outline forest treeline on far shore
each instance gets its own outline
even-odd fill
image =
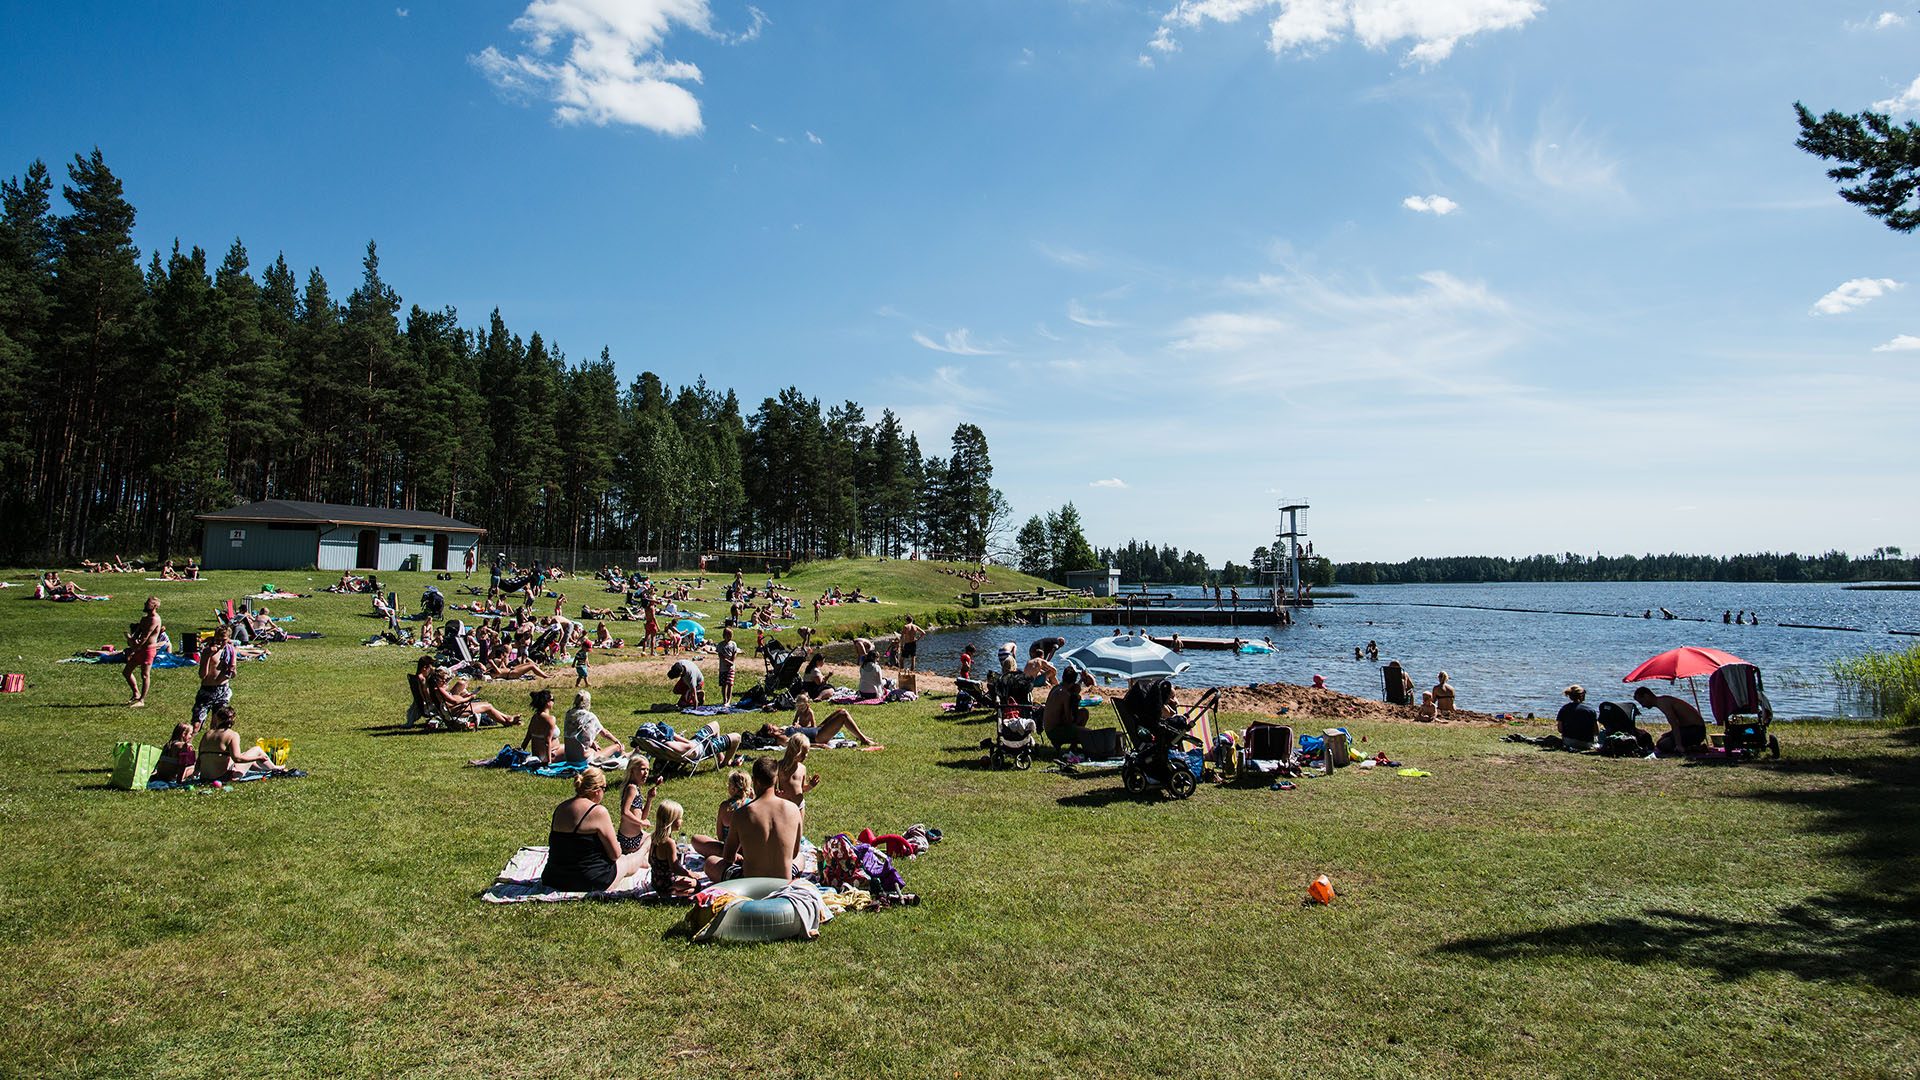
[[[403,306],[369,243],[356,286],[342,300],[318,268],[299,279],[283,255],[258,268],[237,238],[216,263],[199,246],[141,253],[132,239],[136,211],[98,150],[71,160],[56,209],[53,176],[41,161],[0,185],[0,472],[0,557],[189,554],[200,546],[194,515],[248,500],[278,498],[437,511],[487,528],[490,544],[646,552],[760,550],[794,557],[908,553],[976,559],[1012,527],[979,426],[959,424],[948,448],[927,448],[888,410],[871,419],[857,402],[833,403],[791,386],[753,403],[698,379],[677,388],[649,370],[624,385],[608,352],[572,361],[539,333],[510,330],[498,310],[474,326],[449,307]]]
[[[1456,583],[1684,581],[1761,582],[1920,582],[1920,557],[1906,557],[1899,547],[1887,546],[1858,557],[1833,549],[1817,556],[1794,553],[1762,553],[1725,556],[1673,554],[1655,555],[1534,555],[1522,558],[1467,556],[1419,558],[1398,562],[1345,562],[1333,564],[1333,581],[1342,584],[1429,584]]]

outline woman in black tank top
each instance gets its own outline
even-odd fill
[[[540,879],[543,885],[562,891],[603,891],[647,864],[644,852],[622,856],[611,817],[601,804],[606,788],[605,775],[597,768],[588,768],[575,779],[575,796],[557,807],[550,822],[549,855]]]

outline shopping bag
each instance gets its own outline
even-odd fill
[[[266,752],[274,767],[284,767],[290,753],[291,744],[289,739],[269,739],[263,738],[256,740],[256,748]]]
[[[145,790],[160,757],[160,747],[123,741],[116,744],[113,750],[113,771],[110,783],[113,787],[125,790]]]

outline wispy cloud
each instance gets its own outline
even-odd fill
[[[1564,119],[1551,109],[1541,111],[1530,136],[1515,133],[1508,123],[1493,117],[1459,116],[1448,131],[1433,135],[1437,147],[1453,166],[1483,186],[1514,197],[1555,206],[1574,200],[1600,202],[1624,200],[1626,193],[1619,180],[1619,163],[1600,140],[1587,132],[1583,123]]]
[[[1081,326],[1098,329],[1112,328],[1120,326],[1119,322],[1106,318],[1103,313],[1088,310],[1077,300],[1071,300],[1067,308],[1067,316],[1069,320]]]
[[[811,130],[804,132],[807,139],[812,145],[824,145],[824,139]]]
[[[961,328],[944,334],[944,341],[935,341],[924,333],[916,331],[911,334],[912,340],[923,347],[934,351],[963,356],[987,356],[1002,355],[1004,350],[973,342],[968,329]]]
[[[1193,29],[1210,22],[1235,23],[1258,12],[1279,9],[1267,25],[1269,49],[1278,54],[1310,54],[1324,50],[1349,36],[1373,50],[1411,41],[1404,62],[1426,65],[1445,60],[1460,42],[1481,33],[1522,27],[1544,9],[1544,0],[1218,0],[1179,0],[1162,18],[1149,47],[1164,53],[1176,50],[1175,29]]]
[[[1128,486],[1124,481],[1116,477],[1112,478],[1097,480],[1090,482],[1088,486],[1093,488],[1112,489],[1126,489]]]
[[[1898,335],[1892,340],[1873,349],[1877,353],[1915,351],[1920,349],[1920,336],[1908,335]]]
[[[1087,253],[1071,249],[1058,247],[1036,241],[1033,246],[1043,256],[1054,263],[1076,269],[1093,269],[1101,263],[1097,258]]]
[[[396,7],[395,12],[396,16],[402,18],[407,18],[410,14],[410,9],[403,7]]]
[[[1890,279],[1855,278],[1843,283],[1816,301],[1812,309],[1813,314],[1838,315],[1856,310],[1880,297],[1903,287],[1903,283]]]
[[[1429,196],[1410,196],[1404,199],[1402,205],[1406,208],[1415,212],[1444,216],[1451,214],[1460,208],[1458,203],[1444,196],[1438,194]]]
[[[704,128],[699,101],[686,84],[700,84],[703,75],[695,64],[665,58],[661,47],[676,26],[728,44],[755,40],[768,20],[757,8],[749,8],[752,27],[735,35],[715,29],[708,0],[533,0],[511,27],[525,37],[525,48],[510,55],[491,45],[469,59],[503,94],[544,98],[553,104],[555,121],[565,124],[630,125],[673,136],[697,135]]]
[[[1898,114],[1920,112],[1920,77],[1918,77],[1900,93],[1890,98],[1874,102],[1872,106],[1874,110],[1885,113]]]

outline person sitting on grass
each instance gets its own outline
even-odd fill
[[[1070,667],[1060,683],[1049,691],[1042,708],[1042,730],[1056,748],[1066,746],[1079,747],[1084,741],[1090,716],[1089,711],[1080,705],[1084,687],[1089,688],[1093,685],[1093,677],[1090,673]]]
[[[824,655],[816,651],[809,657],[799,683],[798,694],[815,700],[822,700],[831,695],[830,674],[824,669]]]
[[[561,748],[561,737],[552,706],[553,694],[551,690],[542,689],[532,692],[530,699],[531,715],[520,748],[542,763],[551,763],[556,760]]]
[[[235,714],[230,704],[223,703],[213,708],[210,724],[200,739],[196,753],[196,770],[199,780],[234,782],[247,774],[276,772],[270,755],[264,749],[243,746],[238,733],[234,730]]]
[[[599,719],[591,710],[591,693],[583,689],[577,693],[573,706],[565,716],[565,758],[568,763],[586,763],[600,757],[604,740],[614,754],[624,752],[626,748],[604,728]]]
[[[677,838],[683,824],[683,809],[677,801],[663,800],[658,807],[653,835],[646,848],[653,891],[658,895],[676,898],[690,898],[697,889],[698,879],[684,866]]]
[[[862,653],[859,668],[858,696],[863,699],[879,698],[885,696],[892,684],[884,675],[879,654],[869,641],[862,640]]]
[[[667,671],[667,676],[672,682],[678,705],[682,708],[696,707],[704,704],[704,677],[696,662],[683,660],[674,662]]]
[[[447,672],[436,667],[428,677],[428,690],[451,717],[476,723],[485,721],[510,726],[520,721],[520,716],[510,716],[497,707],[469,692],[467,679],[455,680],[449,687]]]
[[[813,743],[826,743],[844,730],[863,746],[878,745],[860,730],[848,708],[838,708],[822,723],[816,721],[812,701],[802,697],[796,699],[793,723],[786,725],[764,724],[760,730],[761,735],[776,738],[790,738],[801,735]]]
[[[171,738],[162,748],[158,763],[153,775],[153,779],[179,783],[190,781],[195,777],[197,766],[197,753],[194,747],[192,725],[185,722],[176,724]]]
[[[574,796],[558,805],[551,815],[548,858],[541,875],[541,884],[560,891],[603,891],[646,864],[644,853],[622,854],[611,817],[601,802],[606,790],[605,774],[598,768],[588,767],[574,781]]]
[[[657,777],[649,784],[650,767],[647,759],[641,755],[634,755],[630,760],[621,792],[618,840],[622,854],[631,854],[641,850],[646,840],[647,818],[660,783]]]
[[[1563,692],[1568,701],[1558,712],[1556,720],[1557,731],[1565,748],[1572,751],[1589,751],[1596,747],[1599,730],[1599,714],[1597,709],[1586,701],[1586,692],[1581,685],[1571,685]]]
[[[735,813],[732,828],[717,864],[709,862],[709,877],[716,868],[726,876],[759,877],[792,880],[794,862],[798,855],[805,815],[799,806],[787,799],[767,797],[777,782],[776,770],[771,759],[763,757],[755,760],[750,772],[754,798]],[[735,875],[733,864],[737,861],[740,865]]]
[[[1438,712],[1433,691],[1422,692],[1421,700],[1416,710],[1415,720],[1421,722],[1434,722],[1438,717]]]
[[[817,786],[821,778],[817,775],[809,776],[805,763],[811,748],[811,741],[806,735],[796,734],[788,738],[784,753],[776,767],[775,794],[798,807],[804,812],[806,795]]]
[[[1023,671],[1032,682],[1033,687],[1039,688],[1053,685],[1059,681],[1057,667],[1046,657],[1045,646],[1037,642],[1029,649],[1029,659]]]
[[[1669,731],[1659,737],[1655,745],[1655,754],[1662,757],[1696,753],[1705,748],[1708,740],[1705,719],[1696,707],[1684,699],[1670,695],[1658,695],[1645,686],[1635,689],[1634,698],[1642,707],[1658,710],[1669,722]]]

